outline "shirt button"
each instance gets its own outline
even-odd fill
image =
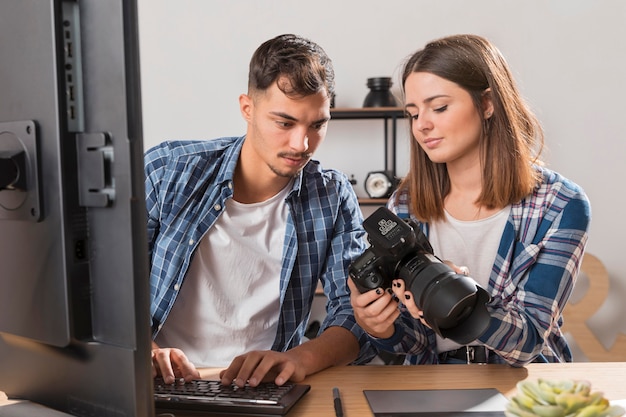
[[[233,189],[233,185],[232,182],[229,182],[228,184],[228,188],[232,190]]]
[[[216,211],[220,211],[221,210],[221,206],[220,204],[216,204],[214,207],[214,208]]]
[[[188,242],[190,246],[191,246],[196,242],[192,239],[190,239],[189,242]]]
[[[174,286],[174,290],[177,291],[179,291],[180,286],[178,285],[180,284],[175,284]]]

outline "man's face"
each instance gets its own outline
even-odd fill
[[[253,96],[245,95],[240,96],[240,105],[242,113],[248,124],[246,143],[247,150],[241,154],[249,160],[254,158],[260,175],[271,172],[277,176],[290,178],[296,175],[307,163],[326,135],[327,125],[330,118],[330,100],[324,91],[304,97],[290,97],[284,94],[275,83],[264,92],[253,93]]]

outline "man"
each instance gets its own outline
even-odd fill
[[[288,380],[299,381],[308,375],[332,366],[368,361],[374,354],[364,333],[355,322],[346,281],[348,264],[365,249],[362,217],[354,191],[345,175],[333,170],[324,170],[311,156],[324,139],[330,115],[330,100],[334,93],[334,73],[331,61],[318,44],[294,35],[282,35],[265,42],[255,52],[250,63],[248,93],[239,96],[240,110],[247,123],[246,135],[239,138],[222,138],[209,141],[166,142],[146,152],[146,180],[149,246],[152,264],[151,275],[154,374],[161,374],[168,383],[178,377],[189,379],[200,376],[195,367],[225,367],[221,374],[222,383],[255,386],[270,379],[280,385]],[[302,343],[317,282],[322,283],[327,300],[327,315],[316,338]]]

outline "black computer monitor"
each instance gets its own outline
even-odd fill
[[[137,0],[1,0],[0,5],[0,389],[10,398],[22,398],[78,416],[146,416],[154,414],[150,357],[149,295],[137,15]],[[0,414],[13,415],[3,407]]]

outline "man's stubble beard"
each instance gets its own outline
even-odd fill
[[[303,159],[306,159],[306,162],[298,169],[294,172],[287,172],[281,171],[275,166],[271,164],[268,164],[269,169],[278,176],[285,178],[293,178],[297,176],[311,159],[312,155],[311,153],[297,154],[290,154],[285,153],[277,155],[279,158],[288,157],[295,157]]]

